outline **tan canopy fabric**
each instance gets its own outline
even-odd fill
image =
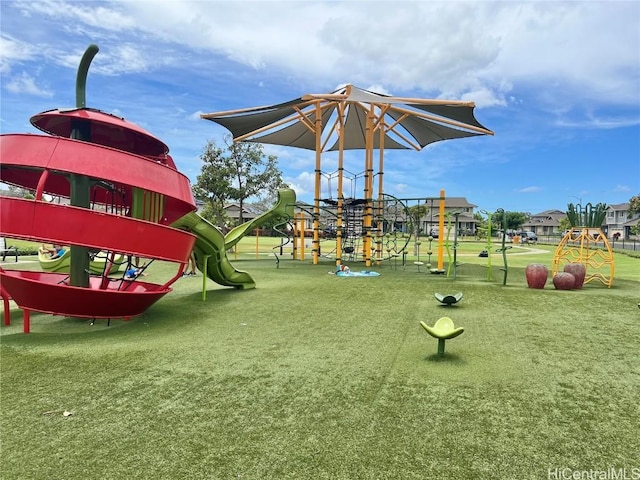
[[[385,137],[383,141],[385,149],[412,149],[419,150],[431,143],[443,140],[489,134],[494,134],[476,120],[473,113],[474,103],[437,100],[425,100],[388,96],[348,85],[329,94],[310,94],[284,103],[268,106],[200,115],[205,119],[213,121],[227,128],[232,134],[234,139],[239,140],[295,147],[312,150],[316,150],[316,117],[318,108],[321,112],[321,133],[343,138],[342,150],[366,149],[367,116],[372,115],[375,131],[384,131]],[[337,138],[329,147],[323,141],[323,151],[335,151],[341,149]],[[373,149],[380,149],[380,136],[374,138]]]

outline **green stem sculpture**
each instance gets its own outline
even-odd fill
[[[447,277],[449,277],[451,269],[453,268],[453,278],[456,279],[457,273],[456,269],[457,267],[457,248],[458,244],[457,237],[458,226],[459,216],[460,212],[450,212],[446,214],[447,222],[447,234],[445,243],[445,247],[447,252],[449,264],[447,270]],[[451,217],[453,216],[455,220],[453,225],[454,231],[454,237],[452,247],[449,241],[452,226]],[[451,249],[453,249],[453,260],[452,258]]]
[[[71,245],[70,250],[70,284],[78,287],[89,287],[89,248]],[[76,81],[76,108],[81,109],[86,107],[86,81],[89,67],[92,60],[99,50],[97,46],[92,44],[88,47],[83,55],[78,69]],[[90,179],[85,175],[71,173],[70,178],[70,202],[72,206],[90,209]],[[91,141],[91,128],[88,122],[78,119],[72,119],[70,138],[85,141]]]
[[[507,282],[508,269],[507,260],[506,250],[507,250],[506,244],[507,230],[507,216],[506,212],[502,209],[498,209],[498,213],[502,213],[502,230],[503,228],[502,243],[501,250],[503,259],[504,267],[503,286],[505,286]]]
[[[487,215],[487,241],[486,245],[487,259],[487,281],[491,281],[492,276],[491,275],[491,247],[492,249],[491,240],[491,234],[492,236],[491,227],[492,227],[491,220],[491,214],[488,212],[483,210],[479,212]]]
[[[450,212],[445,214],[447,221],[447,227],[445,241],[444,245],[447,253],[448,264],[447,267],[447,278],[449,278],[451,270],[453,264],[452,260],[451,247],[449,239],[451,228],[451,216]]]

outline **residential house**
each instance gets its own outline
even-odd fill
[[[478,206],[468,202],[465,197],[445,197],[445,217],[444,221],[445,229],[447,229],[451,220],[452,232],[455,227],[459,235],[475,235],[477,222],[474,216],[474,210]],[[426,232],[437,232],[439,228],[440,217],[439,208],[439,201],[428,205],[430,209],[426,216],[421,219],[421,231]]]
[[[227,216],[230,220],[232,225],[240,225],[240,204],[236,203],[229,203],[224,206],[225,211]],[[258,214],[247,208],[243,206],[242,211],[242,223],[252,220],[258,216]]]
[[[612,238],[617,234],[623,238],[627,239],[632,235],[631,230],[632,227],[639,224],[640,220],[640,213],[636,213],[631,216],[628,212],[631,203],[621,203],[623,204],[609,205],[606,212],[605,223],[602,228],[607,237]]]
[[[562,233],[563,229],[560,222],[567,217],[566,212],[558,210],[547,210],[533,215],[522,225],[522,229],[526,231],[533,231],[538,237],[543,236],[558,235]]]
[[[445,197],[444,217],[445,230],[451,227],[451,231],[457,228],[458,235],[475,235],[476,227],[477,222],[474,217],[474,210],[477,206],[468,202],[465,197]],[[436,237],[439,231],[440,215],[440,207],[438,198],[422,204],[427,208],[426,214],[420,218],[417,226],[421,235],[432,234]],[[396,228],[400,228],[407,233],[410,229],[409,223],[404,214],[396,214],[394,219],[396,224]],[[410,204],[406,206],[410,209],[413,205]]]
[[[229,219],[230,225],[226,225],[225,227],[233,226],[238,225],[239,221],[240,213],[240,205],[237,203],[227,203],[224,207],[226,215]],[[243,214],[243,223],[252,220],[260,215],[244,206],[243,206],[242,210]],[[196,200],[197,213],[201,213],[204,207],[204,201]]]
[[[623,238],[629,238],[631,234],[631,228],[640,221],[640,213],[632,215],[628,215],[629,203],[624,203],[608,206],[606,216],[603,225],[600,227],[607,237],[612,238],[617,235]],[[560,222],[567,217],[566,212],[558,210],[548,210],[531,216],[529,220],[523,224],[522,229],[533,231],[539,236],[557,235],[563,232]]]

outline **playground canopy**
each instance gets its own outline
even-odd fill
[[[314,218],[314,263],[318,263],[319,229],[318,223],[321,186],[321,156],[323,152],[338,151],[338,213],[341,209],[344,161],[343,154],[345,150],[365,150],[364,184],[364,199],[369,202],[370,208],[364,219],[366,232],[371,227],[374,169],[374,151],[379,151],[378,172],[378,198],[383,194],[384,149],[412,149],[417,151],[436,141],[494,134],[478,122],[473,113],[475,106],[473,102],[398,97],[381,94],[359,88],[352,85],[346,85],[328,94],[308,94],[280,104],[203,114],[201,118],[213,121],[227,128],[232,134],[234,140],[296,147],[316,151]],[[369,245],[365,239],[365,250]]]

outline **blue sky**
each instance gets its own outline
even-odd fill
[[[87,106],[125,117],[166,142],[180,170],[194,182],[201,168],[200,154],[209,139],[220,143],[227,130],[201,118],[199,114],[282,102],[309,93],[329,92],[347,83],[395,96],[475,101],[477,119],[496,135],[434,143],[421,151],[388,151],[385,155],[385,192],[401,197],[434,197],[444,188],[448,196],[463,196],[480,209],[537,213],[549,209],[565,210],[568,202],[622,204],[640,192],[640,1],[535,2],[267,1],[91,1],[0,1],[0,128],[3,133],[36,132],[28,118],[41,111],[75,106],[75,78],[80,57],[90,43],[100,48],[90,67],[87,86]],[[265,152],[277,156],[286,181],[294,187],[300,200],[313,201],[314,152],[298,149],[265,145]],[[349,152],[346,168],[355,174],[364,170],[362,152]],[[344,185],[361,197],[362,179]],[[328,157],[322,170],[333,172],[335,159]]]

